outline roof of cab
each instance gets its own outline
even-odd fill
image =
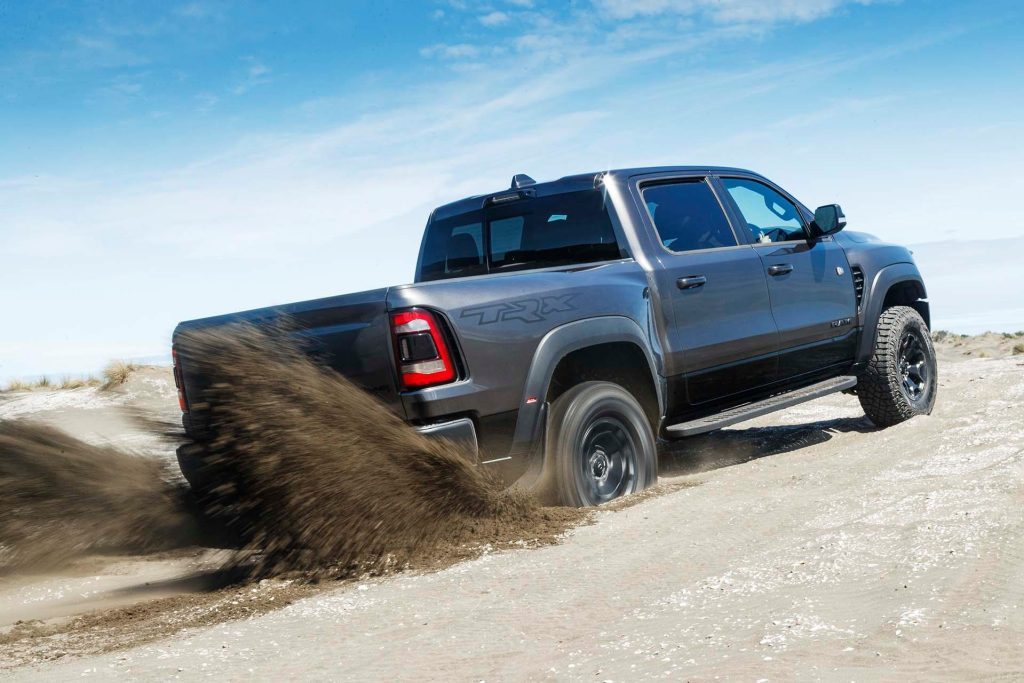
[[[595,179],[598,175],[609,175],[626,178],[641,175],[660,173],[692,173],[696,172],[709,173],[738,173],[760,175],[746,169],[714,166],[663,166],[661,167],[639,167],[578,174],[565,176],[556,180],[541,182],[529,186],[530,190],[541,196],[593,188]],[[510,192],[510,187],[495,191],[465,198],[437,207],[431,215],[431,220],[441,219],[481,209],[488,198]]]

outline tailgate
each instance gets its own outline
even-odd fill
[[[189,364],[190,350],[182,347],[181,332],[209,329],[233,323],[248,323],[258,326],[272,324],[285,316],[297,325],[296,334],[309,342],[309,352],[325,365],[340,373],[359,386],[373,394],[398,413],[403,414],[395,381],[393,356],[385,288],[328,298],[202,319],[181,323],[174,332],[174,344],[178,354],[181,377],[186,398],[190,405],[199,401],[209,383]],[[190,410],[185,425],[191,436],[198,437],[205,432],[200,411]]]

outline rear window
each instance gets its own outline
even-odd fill
[[[599,190],[585,190],[516,201],[433,222],[428,225],[421,260],[421,281],[425,281],[495,272],[578,264],[616,259],[622,256],[608,213],[603,192]]]

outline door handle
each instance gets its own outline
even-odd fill
[[[707,280],[706,276],[701,275],[699,276],[690,276],[682,277],[677,280],[677,285],[679,289],[691,289],[700,287],[706,284]]]
[[[768,267],[768,271],[769,275],[776,276],[787,274],[793,271],[794,267],[789,264],[777,264]]]

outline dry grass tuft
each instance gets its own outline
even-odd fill
[[[51,389],[70,390],[88,387],[97,387],[101,385],[101,381],[91,376],[74,378],[69,376],[65,376],[57,383],[44,376],[34,381],[12,380],[0,391],[7,392],[22,392]]]
[[[124,384],[129,378],[138,368],[136,364],[120,360],[113,361],[104,368],[103,373],[104,381],[103,388],[107,389]]]
[[[96,379],[91,377],[83,378],[79,378],[63,377],[58,387],[63,390],[84,388],[91,386],[95,386],[99,383]]]
[[[1013,347],[1012,352],[1013,350],[1013,355],[1024,355],[1024,344],[1018,344]]]

